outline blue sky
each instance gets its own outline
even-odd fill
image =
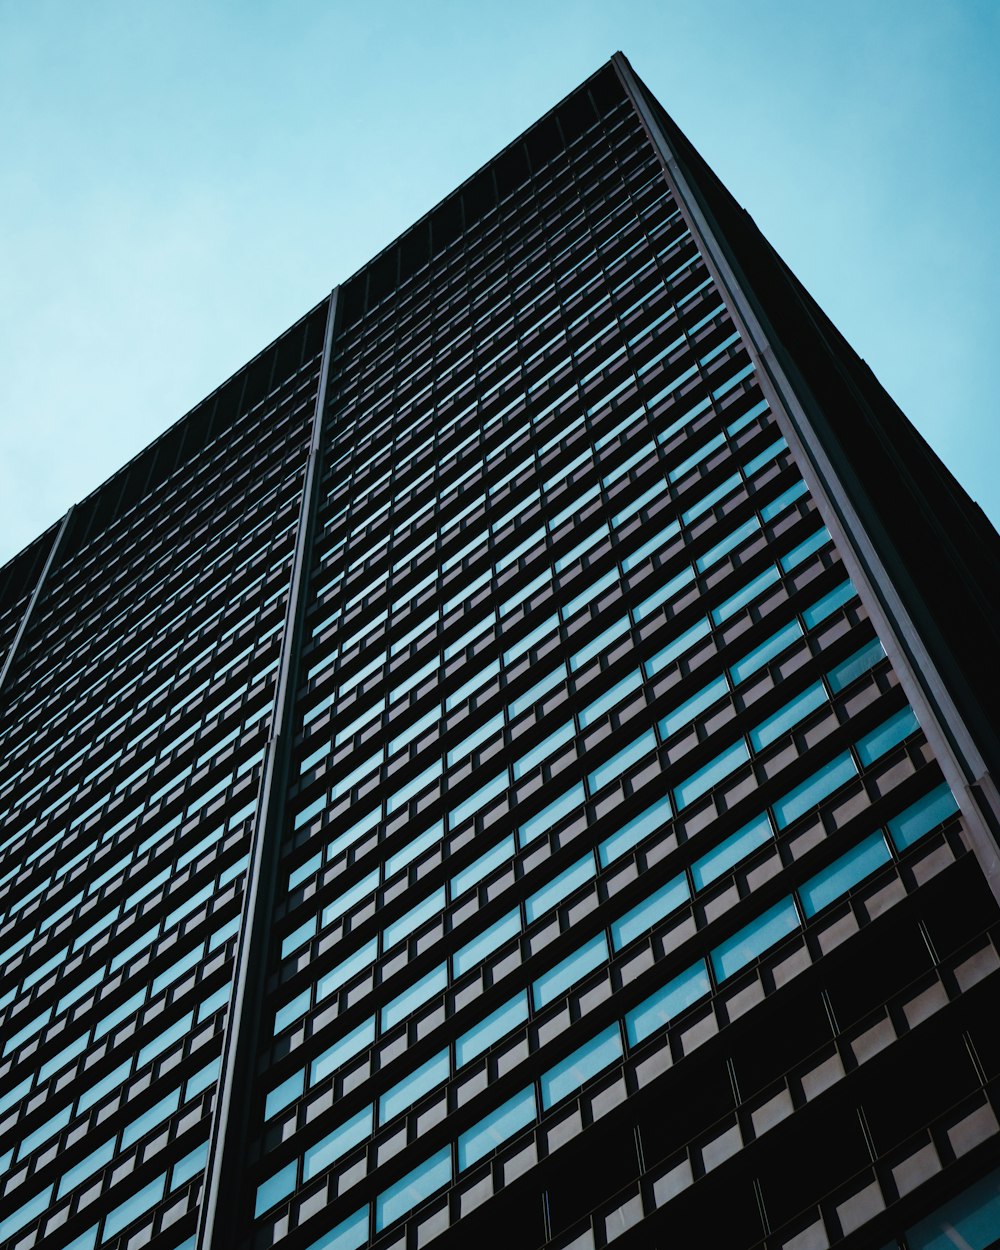
[[[0,0],[0,561],[20,549],[620,48],[995,524],[1000,522],[1000,462],[995,393],[1000,163],[1000,5],[990,0],[927,4],[921,0],[681,0],[441,2],[266,0]]]

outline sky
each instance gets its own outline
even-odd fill
[[[351,0],[0,0],[0,563],[16,553],[620,49],[995,525],[1000,523],[1000,450],[995,375],[1000,356],[996,312],[1000,254],[1000,4],[993,0],[543,0]]]

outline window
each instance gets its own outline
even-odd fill
[[[793,900],[789,897],[783,900],[746,926],[712,952],[712,962],[717,980],[721,982],[741,969],[770,947],[799,927],[799,917]]]
[[[614,1024],[583,1045],[560,1063],[541,1076],[542,1109],[547,1110],[578,1089],[589,1079],[622,1057],[622,1044],[618,1025]]]
[[[482,1053],[517,1026],[526,1022],[528,1018],[527,996],[522,992],[497,1009],[482,1021],[456,1040],[456,1063],[460,1066],[468,1062]]]
[[[702,889],[752,852],[772,839],[772,831],[768,815],[764,813],[755,818],[694,863],[692,867],[692,877],[696,889]]]
[[[882,833],[876,833],[858,844],[800,887],[799,894],[805,916],[809,918],[849,891],[852,887],[890,860],[890,853]]]
[[[717,783],[726,778],[749,760],[751,753],[742,739],[724,751],[679,785],[673,790],[675,806],[678,812],[714,787]]]
[[[681,873],[635,906],[625,915],[611,925],[612,939],[615,949],[619,950],[651,928],[667,915],[688,900],[690,893],[685,875]]]
[[[592,854],[588,853],[529,897],[525,903],[525,913],[529,924],[538,919],[583,884],[596,876],[596,866]]]
[[[710,992],[711,987],[707,969],[703,961],[699,961],[653,994],[625,1017],[629,1045],[634,1046],[661,1029],[689,1006]]]
[[[376,1231],[381,1231],[439,1189],[452,1182],[451,1147],[445,1147],[406,1175],[394,1185],[379,1195],[376,1200]]]
[[[761,751],[821,706],[827,701],[826,693],[822,683],[818,682],[797,696],[751,731],[749,737],[755,751]]]
[[[372,1132],[373,1116],[372,1106],[365,1108],[349,1120],[339,1125],[321,1141],[306,1150],[303,1157],[304,1163],[304,1180],[309,1181],[369,1136]]]
[[[857,774],[856,766],[850,752],[845,752],[830,762],[773,805],[779,830],[783,829],[822,801]]]
[[[458,1138],[458,1164],[460,1169],[465,1169],[475,1163],[523,1128],[535,1120],[536,1114],[534,1089],[529,1087],[515,1095]]]
[[[943,783],[911,805],[887,823],[895,848],[901,852],[913,844],[959,810],[958,805],[949,787]]]
[[[504,943],[521,932],[520,912],[515,909],[497,921],[473,939],[451,957],[454,976],[461,976],[475,966]]]
[[[599,845],[598,852],[601,867],[606,867],[672,818],[672,812],[669,797],[664,796],[628,822]]]
[[[532,988],[535,1009],[539,1010],[562,995],[566,990],[608,959],[607,943],[603,934],[599,934],[534,981]]]

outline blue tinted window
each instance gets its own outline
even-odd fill
[[[585,794],[583,784],[577,783],[534,816],[525,821],[519,828],[519,838],[521,846],[553,828],[567,815],[585,802]]]
[[[507,1101],[458,1138],[458,1164],[460,1169],[467,1168],[489,1153],[520,1130],[536,1119],[535,1097],[533,1089],[529,1087]]]
[[[783,438],[779,438],[757,456],[744,466],[744,473],[748,478],[752,476],[767,464],[774,460],[787,448],[787,444]]]
[[[960,809],[948,785],[941,784],[888,822],[888,827],[897,850],[902,851],[924,836]]]
[[[606,867],[668,821],[673,816],[669,796],[664,796],[644,811],[632,819],[600,844],[598,848],[599,859],[602,867]]]
[[[760,522],[755,515],[714,546],[703,556],[696,561],[697,572],[704,572],[760,530]]]
[[[256,1193],[255,1210],[255,1217],[257,1217],[293,1192],[296,1182],[297,1161],[292,1161],[259,1186]]]
[[[634,1046],[662,1028],[690,1005],[710,992],[711,987],[707,970],[703,961],[699,961],[653,994],[626,1016],[626,1027],[629,1044]]]
[[[771,840],[772,832],[767,813],[762,813],[703,856],[692,865],[692,876],[696,889],[702,889],[720,876],[760,846]]]
[[[515,909],[495,922],[486,930],[478,935],[452,956],[452,968],[455,976],[460,976],[474,967],[490,954],[495,952],[504,943],[521,932],[521,923],[519,911]]]
[[[593,724],[600,719],[611,709],[615,707],[629,694],[640,688],[642,681],[641,674],[637,669],[620,680],[610,689],[593,701],[579,713],[580,725],[585,728]]]
[[[779,829],[785,828],[800,816],[814,807],[856,775],[856,767],[850,752],[845,752],[816,772],[808,779],[775,803],[773,807]]]
[[[638,622],[643,620],[658,608],[676,597],[678,593],[695,580],[694,570],[689,565],[632,609],[633,618]]]
[[[614,1024],[583,1045],[541,1077],[542,1106],[547,1110],[562,1099],[577,1090],[588,1080],[622,1056],[622,1045],[618,1025]]]
[[[506,769],[495,777],[466,799],[448,814],[448,826],[449,830],[453,829],[505,791],[508,787],[509,781]]]
[[[268,1093],[265,1106],[265,1119],[269,1119],[303,1094],[305,1074],[304,1070],[300,1070],[284,1081]]]
[[[593,794],[611,781],[618,778],[634,764],[656,748],[657,740],[654,731],[648,730],[588,775],[588,786]]]
[[[682,523],[687,526],[704,513],[708,511],[740,485],[742,479],[739,474],[733,474],[681,515]]]
[[[192,1151],[174,1165],[171,1174],[170,1189],[175,1189],[189,1180],[196,1175],[204,1171],[208,1150],[208,1142],[206,1141]]]
[[[662,719],[659,723],[660,736],[665,740],[692,721],[697,716],[729,693],[729,687],[725,676],[720,676],[706,686]]]
[[[520,993],[456,1040],[456,1063],[460,1066],[476,1057],[517,1026],[526,1022],[528,1017],[527,999],[525,994]]]
[[[173,1091],[126,1126],[122,1134],[122,1149],[138,1140],[164,1121],[178,1108],[180,1099],[180,1088]]]
[[[276,1012],[275,1017],[274,1031],[276,1035],[281,1032],[291,1024],[300,1019],[308,1010],[310,1005],[311,989],[307,988],[294,999]]]
[[[734,974],[776,943],[799,927],[799,919],[793,900],[787,897],[712,951],[712,961],[717,980],[721,981]]]
[[[324,927],[331,924],[369,895],[379,886],[379,870],[376,869],[341,894],[323,909],[322,918],[322,923]]]
[[[688,900],[689,890],[685,875],[681,873],[638,904],[622,917],[611,925],[613,945],[617,951],[645,932],[671,912]]]
[[[99,1147],[81,1161],[64,1173],[59,1183],[57,1198],[61,1198],[72,1189],[106,1165],[115,1154],[116,1139],[112,1138]]]
[[[698,622],[665,646],[653,657],[643,665],[646,675],[650,679],[657,673],[668,667],[699,641],[710,634],[710,621],[706,618]]]
[[[857,742],[856,747],[860,759],[865,766],[874,762],[919,728],[916,718],[911,708],[907,706]]]
[[[746,679],[788,648],[795,641],[802,636],[802,631],[797,621],[793,620],[770,637],[732,666],[729,671],[733,681],[737,684]]]
[[[805,916],[811,917],[841,896],[892,858],[881,832],[872,835],[846,853],[803,885],[799,892]]]
[[[166,1178],[165,1173],[146,1186],[110,1212],[104,1223],[102,1239],[107,1240],[150,1211],[163,1197]]]
[[[440,840],[443,835],[444,829],[442,822],[437,822],[423,833],[415,837],[404,847],[386,860],[385,872],[388,879]]]
[[[515,852],[514,838],[510,836],[501,841],[452,878],[450,884],[451,898],[455,898],[488,875],[501,864],[511,859]]]
[[[574,724],[571,720],[549,735],[515,762],[512,769],[514,777],[517,781],[533,770],[543,761],[573,739],[575,735]]]
[[[777,567],[772,565],[746,585],[723,601],[711,614],[713,622],[718,626],[755,599],[766,589],[779,581],[779,573]]]
[[[405,785],[389,796],[386,806],[387,813],[391,813],[405,806],[409,800],[441,776],[443,769],[442,761],[438,760],[431,765]]]
[[[822,527],[781,558],[781,567],[784,572],[789,572],[803,562],[811,555],[832,541],[826,527]]]
[[[838,693],[876,665],[884,658],[885,653],[880,641],[876,637],[827,673],[827,678],[833,691]]]
[[[322,1140],[304,1151],[304,1180],[309,1181],[370,1135],[372,1131],[373,1119],[372,1107],[368,1106],[349,1120],[340,1124]]]
[[[525,912],[529,923],[533,922],[560,902],[585,882],[596,876],[596,866],[592,854],[588,853],[528,898],[525,904]]]
[[[369,1218],[369,1207],[365,1206],[340,1223],[313,1243],[307,1250],[359,1250],[368,1242]]]
[[[365,1021],[345,1036],[337,1040],[324,1052],[313,1061],[310,1068],[310,1084],[315,1085],[374,1041],[375,1023],[373,1017]]]
[[[754,749],[759,751],[776,740],[828,700],[822,682],[818,682],[797,696],[780,709],[758,725],[749,735]]]
[[[781,513],[795,501],[806,493],[806,484],[801,480],[780,495],[774,500],[760,509],[760,514],[765,522],[769,522]]]
[[[742,739],[721,753],[674,789],[674,803],[678,812],[711,789],[722,780],[738,769],[750,759],[750,752]]]
[[[515,717],[535,704],[540,698],[565,682],[569,676],[565,664],[561,664],[539,680],[525,693],[510,701],[509,708],[511,718]]]
[[[363,969],[369,966],[377,956],[377,939],[372,939],[370,942],[348,957],[317,982],[317,1001],[321,1001],[350,980]]]
[[[600,934],[572,953],[553,968],[535,980],[532,987],[535,1009],[540,1009],[562,995],[567,989],[607,960],[608,956],[607,942],[604,935]]]
[[[383,942],[385,950],[406,937],[422,924],[433,916],[437,915],[445,908],[445,891],[443,886],[411,909],[396,921],[386,926],[383,932]]]
[[[381,1026],[383,1030],[389,1029],[445,988],[447,984],[447,965],[443,962],[381,1009]],[[373,1020],[370,1024],[373,1032]]]
[[[595,657],[607,651],[611,643],[627,634],[630,627],[629,617],[624,616],[603,631],[595,638],[585,645],[570,658],[570,669],[575,672]]]
[[[808,629],[812,629],[856,596],[856,591],[849,578],[803,612],[802,616]]]
[[[34,1196],[21,1203],[13,1213],[0,1220],[0,1239],[5,1240],[39,1214],[48,1208],[54,1187],[50,1185]],[[164,1178],[160,1178],[159,1182],[161,1195]]]
[[[380,1231],[401,1217],[433,1193],[451,1182],[452,1174],[450,1147],[446,1147],[404,1176],[401,1180],[378,1196],[376,1200],[376,1230]]]
[[[1000,1171],[994,1171],[939,1207],[935,1212],[906,1231],[907,1246],[912,1250],[986,1250],[994,1245],[997,1232],[1000,1227]]]
[[[384,1123],[403,1111],[421,1098],[429,1091],[446,1080],[450,1073],[449,1051],[444,1050],[410,1073],[379,1098],[379,1122]]]

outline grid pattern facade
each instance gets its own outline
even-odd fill
[[[507,1244],[567,1250],[685,1243],[798,1250],[836,1244],[930,1247],[946,1225],[983,1250],[1000,1222],[995,1027],[998,914],[953,793],[786,435],[787,427],[618,66],[606,67],[331,299],[332,347],[306,334],[293,368],[272,362],[265,396],[107,524],[69,527],[3,689],[2,849],[5,1195],[27,1195],[0,1226],[11,1247],[195,1247],[205,1174],[227,1164],[212,1245],[349,1250]],[[236,963],[257,973],[239,979],[242,1128],[225,1134],[215,1093]],[[291,742],[277,779],[271,832],[258,796],[280,675],[288,683]],[[256,938],[241,910],[244,872],[269,836],[276,840]],[[22,555],[0,626],[13,639],[46,547]],[[306,576],[292,593],[296,535]]]

